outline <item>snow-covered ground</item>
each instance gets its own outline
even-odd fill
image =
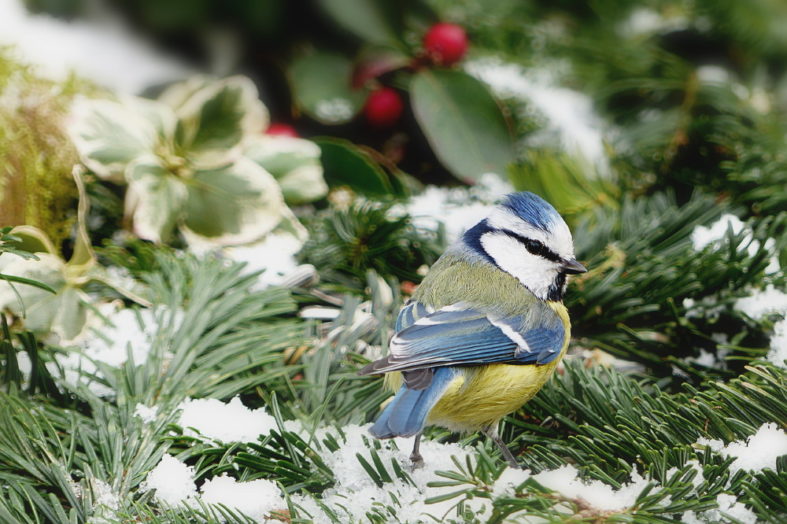
[[[373,440],[368,434],[368,426],[350,425],[341,428],[341,435],[335,428],[323,427],[317,429],[314,438],[318,443],[330,434],[340,445],[335,451],[322,453],[321,458],[334,474],[337,483],[321,495],[320,500],[349,522],[362,521],[367,513],[383,506],[394,506],[400,522],[419,522],[431,514],[439,519],[450,513],[458,499],[451,499],[431,504],[423,504],[425,499],[446,494],[459,488],[428,486],[433,482],[445,480],[435,472],[456,470],[454,459],[462,463],[475,452],[471,448],[425,440],[420,448],[426,463],[425,467],[413,470],[407,466],[412,439],[399,439],[382,442],[378,454],[383,464],[401,463],[413,482],[406,482],[392,473],[392,481],[378,487],[357,458],[359,454],[371,462],[368,451]],[[240,481],[223,475],[208,480],[197,490],[194,468],[166,453],[141,486],[142,491],[155,490],[154,495],[161,503],[170,505],[221,504],[259,519],[273,512],[286,509],[284,495],[276,484],[267,480]],[[641,475],[633,466],[630,481],[616,488],[598,480],[581,480],[578,468],[570,464],[535,474],[527,470],[506,469],[487,489],[494,497],[515,496],[518,489],[528,478],[568,499],[578,500],[599,513],[624,510],[635,505],[639,494],[650,484],[654,484],[651,495],[661,490],[658,480]],[[180,425],[198,430],[188,434],[230,442],[252,442],[276,429],[275,420],[262,409],[250,410],[237,397],[228,403],[212,400],[186,400],[181,405]],[[732,471],[743,470],[758,472],[766,468],[776,469],[776,457],[787,453],[787,434],[775,423],[766,423],[746,439],[725,444],[720,440],[699,439],[694,446],[699,457],[708,448],[726,458],[733,457]],[[755,523],[756,517],[730,493],[722,493],[716,498],[720,508],[697,514],[689,511],[683,515],[683,522],[704,523],[720,521],[725,513],[745,523]],[[289,499],[318,523],[331,521],[312,495],[296,494]],[[467,501],[467,506],[480,515],[490,515],[492,508],[490,499],[478,497]],[[297,421],[285,421],[285,429],[310,440],[309,430]],[[695,489],[704,483],[703,468],[695,458],[686,464],[696,470],[692,482]],[[666,472],[667,480],[679,471],[673,468]]]

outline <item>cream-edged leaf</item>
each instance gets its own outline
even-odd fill
[[[128,184],[125,203],[125,215],[130,219],[134,233],[141,238],[158,243],[168,241],[182,215],[187,196],[187,190],[184,181],[162,166],[155,157],[148,156],[140,159],[129,166],[126,173]]]
[[[167,99],[177,99],[175,111],[179,119],[176,134],[178,146],[191,161],[201,167],[209,168],[214,167],[231,158],[246,136],[262,133],[269,121],[267,110],[258,98],[257,89],[248,78],[236,76],[219,81],[211,82],[193,90],[181,96],[182,100],[170,93]]]
[[[54,309],[48,330],[60,338],[59,343],[63,344],[72,341],[81,335],[88,321],[87,296],[77,288],[67,287],[62,292],[45,303],[43,302],[36,306],[35,310],[31,309],[26,326],[29,326],[34,316],[39,316],[39,308],[41,319],[46,318],[50,313],[49,308]]]
[[[57,250],[46,233],[37,227],[28,225],[22,225],[13,227],[12,234],[20,239],[20,242],[14,246],[32,253],[37,253],[41,252],[56,255]],[[16,258],[14,257],[3,257],[1,260]]]
[[[261,238],[279,224],[286,207],[279,187],[275,179],[261,167],[247,158],[241,158],[232,165],[212,170],[197,171],[188,182],[188,197],[185,211],[184,234],[189,238],[194,235],[217,245],[230,245],[247,243]]]
[[[85,165],[99,177],[119,183],[124,183],[123,174],[128,164],[140,156],[153,151],[159,138],[156,126],[147,119],[145,113],[136,111],[133,107],[109,100],[94,100],[81,98],[73,104],[67,130],[69,135]]]
[[[278,180],[286,202],[292,204],[300,204],[314,201],[327,195],[328,187],[323,177],[323,170],[319,159],[320,155],[320,148],[312,142],[304,139],[280,136],[268,136],[264,135],[255,138],[248,143],[245,150],[246,156],[253,160],[264,168]]]
[[[65,262],[59,257],[49,253],[40,252],[35,254],[39,260],[7,256],[3,257],[2,273],[6,274],[40,281],[48,285],[57,292],[65,286]],[[24,309],[40,299],[51,296],[49,292],[38,288],[16,284],[11,284],[0,279],[0,309],[7,309],[18,316]]]
[[[65,264],[61,257],[48,253],[40,252],[35,254],[39,259],[24,259],[16,257],[1,257],[6,260],[2,266],[2,273],[43,282],[56,291],[55,295],[47,291],[31,286],[19,284],[13,284],[0,279],[0,310],[6,310],[18,317],[22,318],[26,328],[37,334],[44,334],[48,333],[57,310],[58,295],[66,289]]]
[[[320,199],[327,195],[328,191],[328,187],[323,177],[322,165],[317,165],[304,165],[290,171],[279,180],[280,187],[286,201],[294,205],[312,202]]]
[[[249,140],[245,148],[245,155],[259,164],[275,177],[279,179],[293,169],[305,163],[318,163],[321,152],[319,146],[313,142],[304,139],[282,136],[261,135]]]
[[[174,138],[177,122],[177,118],[174,110],[168,105],[156,100],[151,100],[138,97],[126,96],[120,99],[122,104],[135,113],[141,116],[150,123],[156,131],[159,141],[163,143],[171,142]]]
[[[82,166],[75,166],[72,172],[73,177],[78,190],[79,199],[77,209],[77,216],[76,231],[72,256],[69,260],[66,266],[66,273],[69,281],[78,280],[83,277],[91,268],[97,264],[97,260],[92,246],[92,242],[87,231],[87,218],[89,210],[89,200],[83,178],[83,170]]]
[[[213,80],[203,75],[194,75],[183,81],[173,84],[165,89],[158,98],[158,101],[168,106],[176,112],[198,91],[208,86]]]
[[[279,236],[284,235],[293,237],[298,242],[302,245],[308,238],[308,231],[300,222],[292,211],[292,210],[285,206],[281,220],[271,233]]]

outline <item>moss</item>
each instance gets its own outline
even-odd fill
[[[0,49],[0,226],[27,224],[43,229],[58,247],[68,237],[75,219],[77,190],[70,173],[78,160],[77,154],[63,130],[63,124],[70,102],[77,93],[89,90],[88,86],[74,77],[59,83],[37,77],[30,68],[11,59],[9,49]]]

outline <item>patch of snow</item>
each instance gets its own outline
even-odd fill
[[[351,118],[353,115],[353,109],[351,101],[345,98],[339,97],[328,99],[321,100],[316,104],[315,111],[316,116],[320,119],[329,122],[341,122]]]
[[[729,84],[732,80],[729,70],[719,66],[711,65],[704,65],[697,68],[696,73],[699,80],[704,83],[711,84]]]
[[[705,481],[704,477],[704,473],[703,469],[698,460],[694,459],[687,462],[686,464],[691,466],[694,471],[695,471],[695,475],[692,480],[692,484],[696,490]],[[675,467],[671,467],[666,472],[666,479],[670,478],[677,472],[679,468]]]
[[[764,290],[755,290],[752,295],[738,299],[734,305],[734,309],[742,312],[755,320],[760,320],[771,314],[787,314],[787,293],[770,285]]]
[[[182,411],[178,423],[184,430],[184,435],[196,437],[200,436],[225,442],[256,442],[260,436],[269,434],[271,430],[277,428],[275,420],[264,408],[250,409],[244,406],[239,397],[235,397],[226,404],[216,399],[188,399],[182,402],[179,407]]]
[[[685,362],[697,364],[705,367],[719,369],[727,369],[727,364],[724,358],[732,351],[728,348],[722,347],[717,347],[715,352],[708,351],[704,349],[700,348],[699,355],[686,358]]]
[[[726,238],[727,231],[731,229],[733,234],[738,235],[744,230],[746,226],[737,216],[730,214],[724,214],[722,217],[710,226],[699,225],[692,231],[691,238],[695,250],[699,251],[703,249],[707,246],[718,242]]]
[[[726,368],[725,362],[720,358],[721,356],[703,349],[700,349],[700,355],[689,357],[684,360],[687,362],[694,363],[705,367],[722,369]]]
[[[515,469],[507,467],[496,480],[492,487],[492,493],[496,499],[505,495],[512,495],[517,491],[515,489],[531,477],[531,473],[529,470]]]
[[[650,8],[639,7],[632,10],[628,18],[619,26],[618,31],[621,35],[629,37],[645,36],[660,33],[683,29],[688,27],[688,21],[686,17],[682,16],[673,16],[668,18]]]
[[[732,475],[741,469],[755,473],[767,468],[775,470],[778,457],[787,454],[787,434],[774,423],[766,423],[761,426],[755,434],[744,440],[731,442],[725,446],[721,440],[715,439],[711,440],[703,438],[698,439],[697,444],[706,446],[725,457],[735,457],[730,467]]]
[[[747,509],[743,503],[737,501],[736,497],[729,494],[722,493],[717,496],[716,501],[719,508],[699,513],[698,514],[692,511],[685,512],[681,517],[680,521],[685,524],[714,524],[722,522],[729,522],[725,515],[734,519],[744,524],[754,524],[758,521],[756,516],[751,510]]]
[[[729,516],[744,524],[755,524],[758,520],[755,514],[751,510],[747,509],[743,503],[738,502],[735,496],[728,494],[722,493],[717,496],[716,500],[719,507],[719,511],[725,513]],[[714,517],[713,521],[718,522],[722,521],[722,519],[715,519]]]
[[[100,522],[112,516],[120,507],[120,500],[117,494],[113,491],[111,486],[106,482],[100,479],[92,478],[90,483],[93,498],[94,512],[95,510],[94,519]]]
[[[566,497],[576,499],[582,499],[595,508],[600,510],[613,511],[620,510],[633,506],[638,496],[650,481],[644,478],[633,468],[631,476],[631,482],[622,485],[620,489],[616,489],[598,480],[586,481],[578,478],[578,470],[572,465],[566,465],[554,470],[546,471],[533,475],[532,478],[545,487],[557,492]]]
[[[493,92],[501,98],[515,98],[532,104],[545,118],[547,122],[546,136],[535,136],[539,142],[546,140],[552,141],[550,135],[555,135],[560,145],[572,154],[577,154],[587,160],[603,174],[609,173],[609,163],[605,150],[601,119],[594,110],[591,98],[581,92],[558,86],[552,71],[544,69],[526,69],[517,64],[504,62],[496,58],[484,58],[467,62],[465,68],[467,72],[489,85]]]
[[[241,482],[224,474],[205,481],[198,494],[195,482],[194,468],[183,463],[169,454],[165,454],[157,466],[152,470],[140,486],[142,492],[155,490],[154,496],[156,500],[170,506],[196,506],[198,499],[207,504],[221,504],[236,512],[240,512],[261,522],[273,511],[287,509],[279,487],[274,482],[263,479]]]
[[[151,470],[139,488],[143,492],[155,490],[155,498],[159,501],[174,506],[194,498],[197,493],[194,476],[194,468],[181,462],[169,454],[165,454],[155,468]]]
[[[105,279],[112,287],[137,293],[139,294],[143,288],[140,283],[136,280],[127,268],[120,266],[109,266],[105,268],[106,270]]]
[[[690,298],[686,298],[682,301],[682,305],[686,311],[685,318],[706,318],[712,320],[716,320],[725,309],[725,304],[719,304],[716,296],[706,296],[699,300],[695,300]]]
[[[143,404],[138,403],[135,407],[134,415],[140,418],[143,422],[148,423],[153,422],[156,418],[158,414],[158,410],[157,406],[147,406]]]
[[[240,512],[252,518],[257,522],[265,522],[270,514],[277,511],[286,512],[287,506],[277,484],[269,480],[261,479],[243,482],[239,482],[234,478],[223,475],[207,480],[200,489],[202,501],[208,504],[222,504],[236,512]]]
[[[750,256],[755,256],[760,250],[760,242],[754,239],[751,229],[735,215],[727,213],[721,216],[718,221],[709,226],[698,225],[692,232],[691,239],[695,250],[700,251],[711,245],[715,250],[723,245],[729,230],[736,236],[743,234],[737,247],[738,251],[744,247]],[[764,248],[772,253],[766,271],[769,275],[780,271],[780,265],[775,250],[775,239],[768,239],[765,243]]]
[[[19,370],[25,381],[29,380],[30,375],[32,371],[32,362],[29,355],[26,351],[19,351],[14,355],[16,355],[17,365]]]
[[[55,355],[56,362],[47,363],[47,367],[55,374],[59,374],[59,368],[62,367],[64,380],[73,385],[84,384],[97,395],[111,397],[116,391],[85,375],[102,376],[95,362],[115,367],[123,366],[130,357],[137,366],[147,361],[154,339],[164,325],[176,330],[182,319],[182,311],[171,312],[162,307],[145,309],[127,308],[117,309],[115,304],[99,306],[99,314],[85,334],[68,353]]]
[[[413,197],[403,206],[396,206],[390,210],[393,215],[409,214],[412,218],[412,222],[416,227],[437,232],[441,223],[445,228],[446,239],[450,244],[457,239],[468,229],[489,215],[497,201],[507,194],[514,191],[513,187],[502,177],[493,173],[487,173],[481,176],[477,184],[469,188],[446,188],[428,185],[423,192]]]
[[[297,271],[299,267],[294,255],[301,249],[303,243],[293,235],[270,233],[263,241],[248,245],[230,247],[223,249],[222,254],[229,260],[246,264],[242,273],[247,274],[264,270],[252,289],[261,290],[271,286],[283,284],[287,277]]]
[[[341,428],[346,437],[337,450],[323,457],[326,465],[332,469],[336,478],[336,485],[323,493],[321,502],[338,513],[338,520],[348,522],[366,521],[366,514],[377,509],[390,516],[383,508],[389,506],[395,508],[397,520],[401,522],[419,522],[430,521],[425,515],[432,515],[439,519],[453,508],[457,499],[426,505],[424,499],[450,492],[453,488],[439,488],[427,487],[427,483],[444,479],[436,475],[434,471],[455,469],[451,455],[463,462],[468,454],[467,450],[455,444],[443,444],[427,440],[421,442],[421,452],[426,463],[425,467],[413,470],[408,467],[411,439],[396,439],[397,450],[392,441],[381,442],[382,446],[378,454],[394,478],[393,482],[387,483],[381,488],[374,483],[357,458],[358,452],[369,461],[369,447],[374,439],[367,434],[368,426],[351,425]],[[292,501],[309,513],[311,520],[319,524],[332,522],[313,497],[297,494],[291,497]],[[477,498],[467,504],[472,511],[489,516],[491,510],[490,500]],[[392,460],[401,464],[412,480],[412,485],[396,477],[390,466]]]
[[[782,368],[787,368],[787,340],[787,318],[786,318],[774,324],[774,332],[770,341],[770,350],[767,355],[767,359],[772,363]]]
[[[166,56],[131,31],[116,16],[104,16],[102,20],[90,21],[66,21],[46,15],[28,13],[22,0],[0,0],[0,45],[10,45],[18,59],[36,65],[37,73],[56,80],[64,79],[71,72],[117,92],[126,93],[138,93],[149,86],[179,79],[187,75],[189,71],[183,64]]]

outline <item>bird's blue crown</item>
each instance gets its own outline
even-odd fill
[[[536,228],[546,232],[557,222],[562,220],[558,212],[544,199],[533,193],[524,191],[508,194],[498,205],[505,208],[518,218]],[[481,238],[483,234],[495,230],[485,218],[473,227],[466,231],[462,239],[465,245],[491,262],[493,261],[481,246]]]
[[[510,194],[506,196],[500,205],[508,209],[519,218],[535,227],[544,231],[548,231],[553,224],[561,218],[555,208],[542,198],[533,193],[524,191]]]

